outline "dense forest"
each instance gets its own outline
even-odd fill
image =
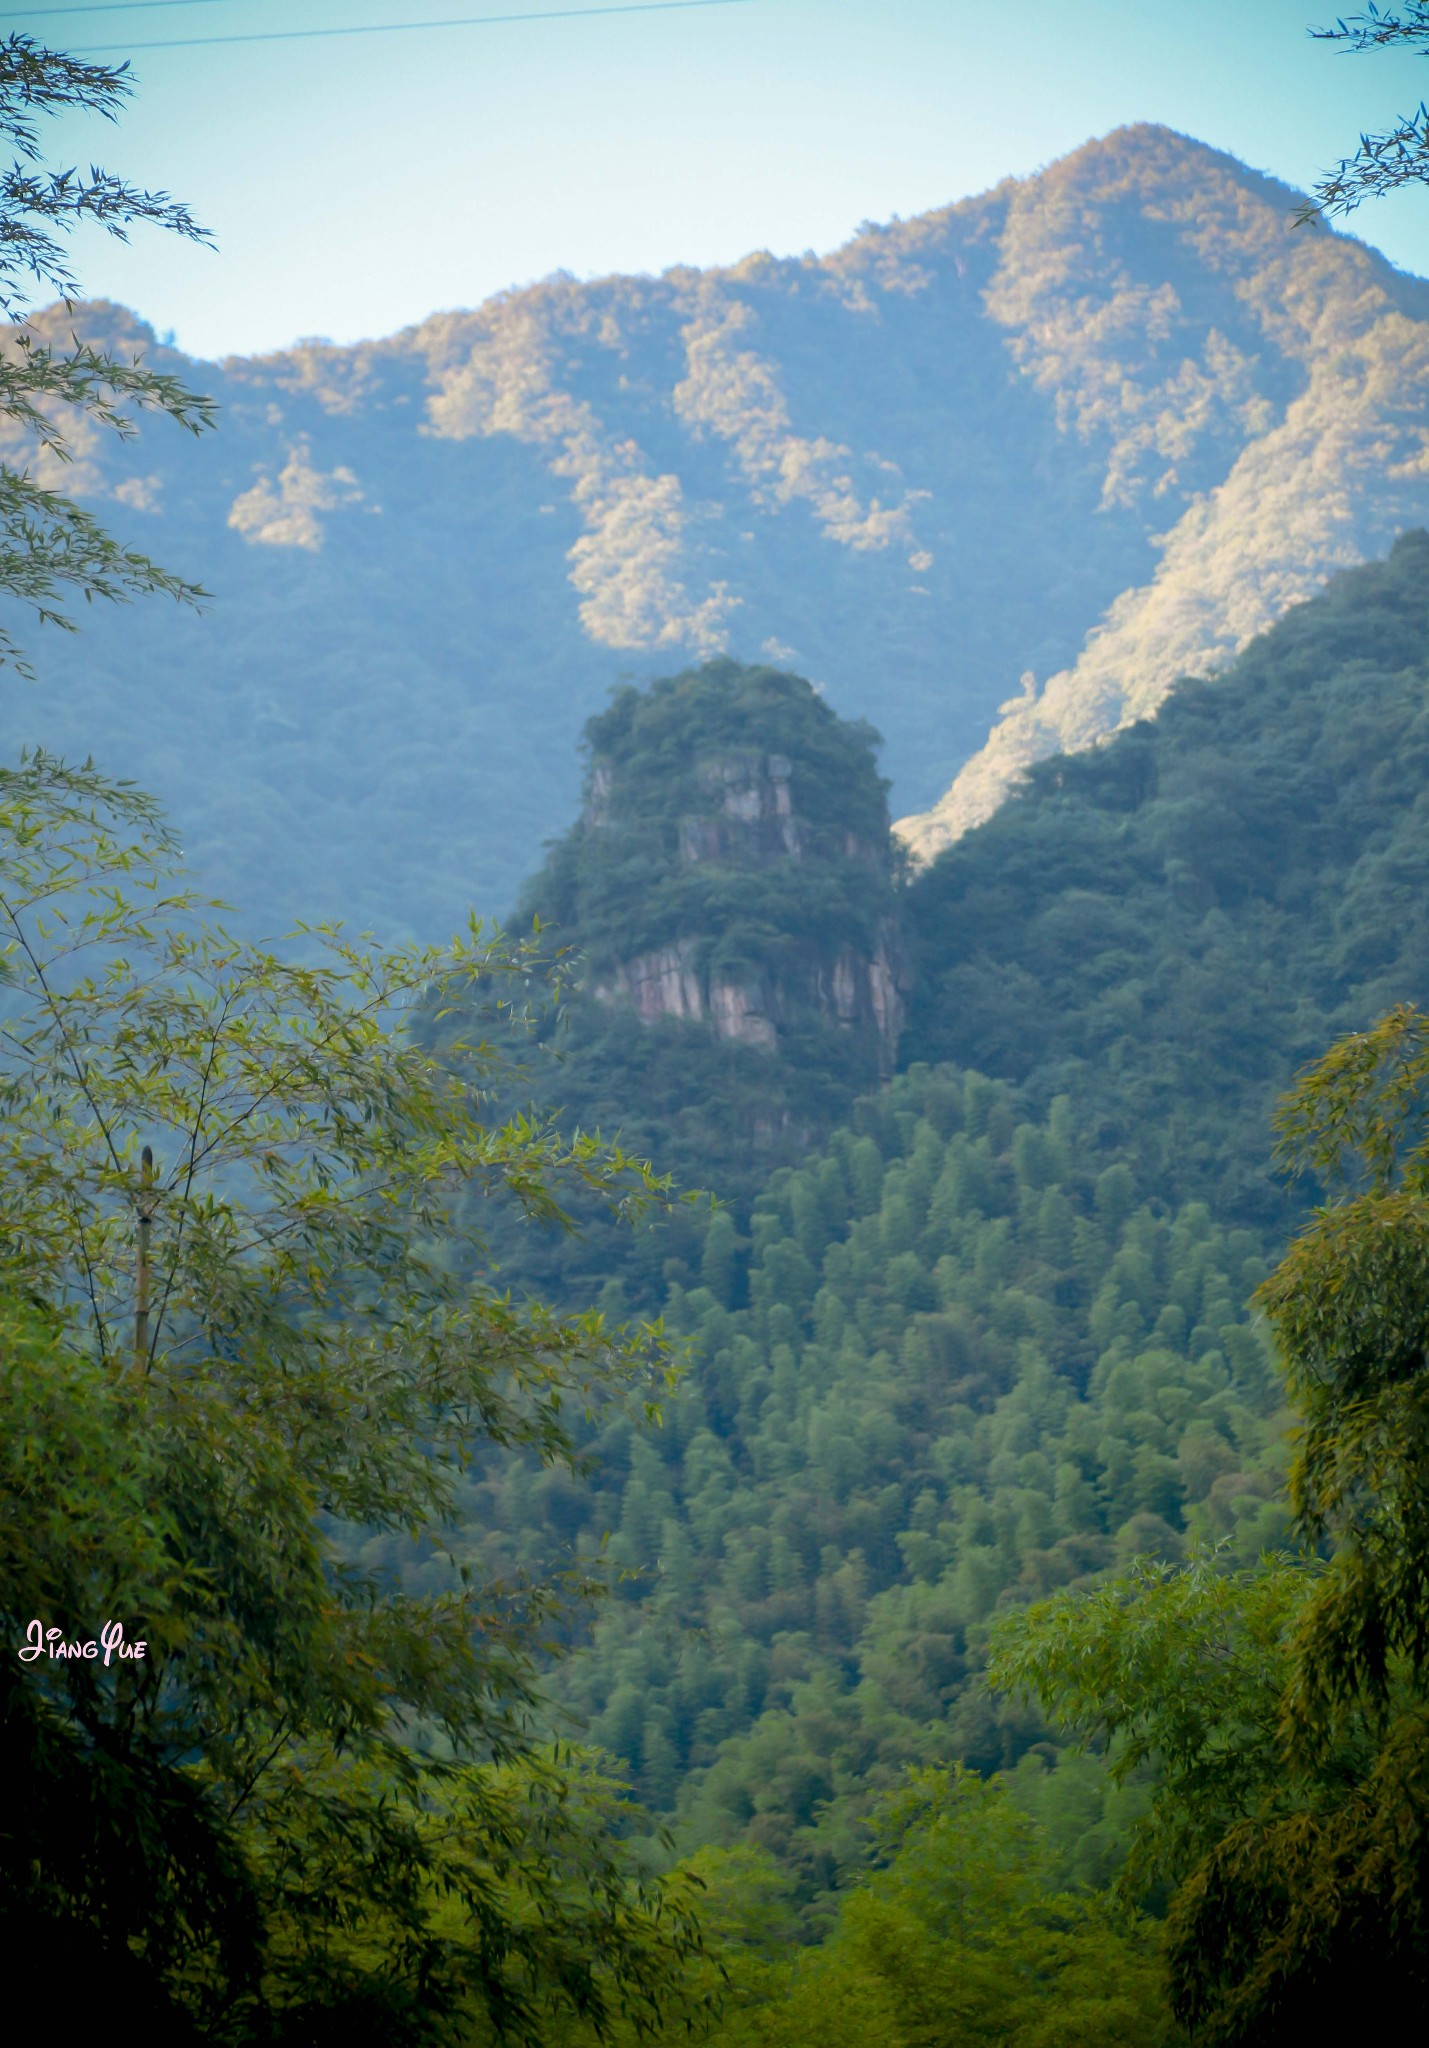
[[[911,880],[898,907],[914,966],[902,1071],[889,1089],[849,1098],[839,1126],[745,1199],[748,1148],[679,1111],[706,1103],[720,1041],[707,1017],[636,1022],[625,1000],[575,1006],[566,1023],[574,1047],[553,1099],[603,1109],[612,1131],[649,1131],[649,1064],[622,1065],[619,1033],[686,1047],[665,1071],[666,1162],[729,1200],[656,1229],[666,1289],[654,1302],[655,1263],[626,1260],[601,1296],[611,1315],[658,1304],[691,1361],[657,1436],[618,1418],[591,1437],[588,1487],[489,1457],[467,1479],[457,1553],[498,1574],[534,1570],[564,1550],[617,1576],[590,1646],[551,1673],[559,1716],[620,1759],[684,1856],[755,1853],[806,1941],[840,1925],[844,1892],[872,1851],[868,1823],[912,1768],[1003,1772],[1051,1885],[1106,1883],[1125,1856],[1139,1792],[1063,1749],[1042,1717],[986,1685],[988,1634],[1001,1613],[1151,1556],[1176,1561],[1209,1546],[1229,1570],[1290,1542],[1285,1392],[1252,1301],[1314,1190],[1272,1172],[1272,1109],[1306,1057],[1425,990],[1429,959],[1414,876],[1424,775],[1429,536],[1414,534],[1287,616],[1216,681],[1184,684],[1162,715],[1090,754],[1046,763],[1004,810]],[[643,729],[630,696],[592,735],[590,776],[609,818],[562,843],[530,895],[590,932],[594,982],[623,954],[677,929],[648,923],[643,892],[607,894],[585,928],[577,870],[619,878],[621,781],[602,772],[603,747]],[[721,667],[680,678],[648,699],[652,745],[625,787],[658,792],[673,843],[730,705],[772,681]],[[585,1250],[551,1238],[536,1266],[543,1285],[590,1284]],[[363,1554],[423,1583],[392,1538]],[[778,678],[785,719],[815,703]],[[785,1087],[779,1047],[747,1053]],[[808,735],[784,724],[779,741],[796,761]],[[835,1061],[818,1078],[831,1095],[849,1076]],[[668,871],[647,858],[642,890]]]
[[[908,894],[908,925],[918,964],[904,1058],[954,1061],[1022,1084],[1038,1106],[1068,1092],[1104,1146],[1129,1159],[1165,1199],[1211,1199],[1219,1215],[1284,1229],[1292,1218],[1269,1172],[1272,1105],[1297,1067],[1342,1033],[1362,1029],[1397,1002],[1429,998],[1429,928],[1418,880],[1429,735],[1425,706],[1429,636],[1429,539],[1421,532],[1403,535],[1385,561],[1340,574],[1313,603],[1294,608],[1216,681],[1183,684],[1159,715],[1099,750],[1041,764],[996,818],[923,871]]]
[[[1419,887],[1429,733],[1429,532],[1296,595],[1416,497],[1415,465],[1390,462],[1391,491],[1346,485],[1416,433],[1412,412],[1325,395],[1413,357],[1419,292],[1320,232],[1272,250],[1273,187],[1161,131],[1128,131],[1032,181],[775,278],[785,324],[801,281],[876,328],[955,271],[1079,455],[1060,480],[1114,515],[1152,496],[1184,505],[1156,570],[1041,696],[1029,686],[942,809],[899,835],[873,729],[792,668],[711,654],[730,596],[644,469],[640,443],[603,440],[594,399],[556,386],[539,323],[586,289],[551,287],[424,330],[433,442],[511,438],[573,486],[583,531],[566,553],[585,636],[603,646],[689,646],[704,659],[617,689],[586,723],[583,808],[522,889],[510,933],[477,918],[444,948],[307,923],[275,946],[195,886],[161,800],[102,766],[28,746],[0,763],[0,1540],[0,1953],[43,1980],[101,1983],[162,2048],[574,2048],[694,2039],[716,2048],[1284,2048],[1350,2022],[1371,1984],[1392,2012],[1429,1998],[1429,940]],[[143,515],[164,497],[132,413],[205,439],[216,410],[182,375],[34,311],[36,290],[72,294],[62,237],[85,223],[207,237],[182,203],[107,175],[44,171],[41,116],[119,111],[130,76],[0,38],[0,123],[17,163],[0,188],[0,665],[31,679],[30,628],[64,626],[76,601],[207,594],[94,519],[111,440],[130,467],[113,501]],[[763,513],[797,507],[835,547],[933,573],[923,488],[859,496],[844,444],[801,440],[746,332],[767,266],[652,286],[642,319],[684,322],[673,408],[693,444],[719,442]],[[321,558],[327,520],[377,507],[352,469],[313,467],[306,438],[228,508],[243,546]],[[1296,494],[1332,438],[1337,492],[1238,553],[1247,507]],[[296,380],[332,419],[373,405],[374,354],[325,363]],[[1202,260],[1193,312],[1118,265]],[[1088,588],[1148,533],[1111,515],[1085,551]],[[1138,384],[1114,360],[1132,303],[1146,349]],[[1122,253],[1066,241],[1074,201]],[[1217,673],[1176,682],[1170,664],[1237,648]],[[618,379],[654,444],[664,403]],[[1239,352],[1275,324],[1279,354]]]
[[[860,1818],[906,1763],[961,1760],[987,1771],[1014,1764],[1043,1731],[993,1705],[976,1681],[993,1612],[1144,1553],[1180,1556],[1189,1540],[1230,1538],[1247,1560],[1284,1536],[1277,1384],[1245,1303],[1266,1269],[1256,1234],[1215,1224],[1204,1206],[1152,1204],[1126,1164],[1089,1169],[1085,1139],[1066,1100],[1033,1122],[1005,1084],[925,1068],[865,1104],[816,1161],[779,1175],[754,1207],[747,1270],[727,1214],[708,1227],[699,1286],[667,1300],[667,1322],[695,1346],[689,1379],[652,1439],[616,1419],[595,1441],[592,1486],[578,1490],[509,1465],[471,1475],[467,1538],[493,1570],[535,1565],[563,1540],[590,1555],[609,1529],[608,1562],[629,1573],[587,1652],[563,1667],[556,1684],[598,1743],[627,1761],[651,1806],[679,1814],[685,1844],[750,1842],[778,1854],[813,1910],[859,1860]]]

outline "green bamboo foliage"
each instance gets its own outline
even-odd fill
[[[75,630],[66,603],[160,593],[192,606],[205,598],[205,590],[114,539],[95,516],[50,483],[99,432],[129,441],[138,433],[136,414],[158,413],[193,435],[214,426],[216,406],[174,375],[71,334],[68,347],[25,325],[37,298],[58,295],[68,313],[78,292],[65,241],[77,230],[96,227],[124,241],[135,224],[151,226],[203,245],[212,239],[184,205],[163,192],[143,191],[104,171],[53,170],[43,159],[39,121],[79,111],[115,118],[133,87],[125,66],[96,65],[46,49],[28,36],[13,32],[0,40],[0,134],[15,156],[0,174],[0,324],[0,402],[0,440],[8,458],[0,462],[0,594],[27,607],[38,623]],[[31,676],[31,664],[8,629],[0,625],[0,660]]]
[[[1429,1544],[1425,1302],[1429,1295],[1429,1018],[1406,1004],[1333,1048],[1304,1072],[1279,1111],[1281,1165],[1316,1177],[1331,1192],[1255,1296],[1274,1334],[1296,1428],[1288,1489],[1293,1531],[1305,1548],[1232,1575],[1225,1558],[1209,1552],[1180,1567],[1145,1563],[1086,1597],[1060,1596],[1003,1628],[994,1674],[1004,1686],[1031,1690],[1056,1723],[1108,1748],[1115,1775],[1149,1770],[1157,1785],[1128,1882],[1159,1880],[1170,1893],[1165,1939],[1172,2005],[1196,2042],[1215,2048],[1277,2048],[1350,2011],[1368,1979],[1392,2005],[1417,2010],[1429,1988],[1429,1891],[1424,1878],[1429,1833]]]
[[[476,1228],[455,1248],[451,1193],[458,1185],[552,1221],[574,1187],[632,1213],[665,1200],[649,1170],[587,1139],[485,1116],[489,1065],[467,1045],[459,1077],[401,1033],[403,1011],[434,984],[465,987],[473,1012],[524,1002],[530,952],[476,926],[448,950],[362,951],[329,928],[302,932],[297,953],[232,940],[176,872],[164,827],[146,798],[38,756],[0,775],[0,1188],[0,1289],[32,1336],[5,1346],[6,1544],[0,1582],[7,1641],[41,1621],[78,1640],[119,1617],[142,1659],[5,1661],[7,1763],[27,1788],[0,1861],[0,1889],[41,1950],[91,1955],[214,2039],[295,2039],[323,2013],[379,2018],[390,2040],[445,2040],[480,2017],[519,2039],[548,1999],[588,2013],[649,2007],[696,1930],[680,1893],[641,1892],[618,1853],[620,1786],[535,1743],[536,1650],[590,1581],[491,1583],[458,1551],[440,1591],[405,1591],[352,1558],[351,1527],[441,1545],[463,1467],[482,1444],[521,1446],[545,1467],[574,1469],[581,1416],[619,1406],[642,1420],[669,1383],[661,1333],[515,1303],[483,1274]],[[140,1232],[147,1238],[147,1315],[138,1305]],[[63,1507],[63,1474],[74,1472],[80,1508]]]

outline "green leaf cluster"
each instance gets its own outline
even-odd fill
[[[1165,2001],[1152,1923],[1113,1902],[1060,1886],[1045,1840],[999,1780],[986,1781],[960,1769],[924,1768],[879,1802],[869,1824],[871,1866],[845,1894],[828,1939],[803,1949],[790,1939],[795,1924],[776,1865],[750,1850],[701,1853],[691,1864],[706,1885],[705,1915],[723,1978],[720,2015],[706,2035],[713,2048],[935,2048],[972,2042],[1038,2048],[1074,2042],[1084,2048],[1166,2048],[1181,2040]]]
[[[126,66],[93,65],[46,49],[21,32],[0,39],[0,135],[17,154],[0,175],[0,317],[11,329],[0,333],[0,444],[20,458],[0,460],[0,594],[28,608],[40,623],[74,630],[63,603],[67,596],[116,601],[155,591],[192,605],[206,595],[201,587],[159,567],[145,553],[116,541],[93,515],[39,474],[61,474],[99,429],[129,440],[137,433],[136,411],[157,411],[194,435],[215,423],[213,403],[189,390],[178,377],[120,357],[72,333],[68,348],[26,327],[27,315],[38,294],[57,293],[68,308],[78,289],[67,260],[64,237],[93,226],[124,241],[135,222],[153,226],[203,244],[211,238],[185,207],[165,193],[140,190],[99,169],[53,171],[42,160],[38,120],[78,110],[114,119],[131,88]],[[34,673],[8,629],[0,624],[0,662]]]
[[[455,2040],[486,2024],[506,2039],[537,2038],[549,2003],[592,2015],[652,2011],[698,1932],[682,1887],[643,1885],[618,1846],[631,1818],[619,1783],[538,1740],[536,1645],[585,1589],[546,1577],[496,1584],[458,1553],[441,1589],[406,1592],[354,1555],[353,1530],[397,1532],[408,1547],[442,1541],[466,1466],[486,1444],[523,1447],[541,1466],[576,1468],[580,1419],[608,1404],[650,1410],[670,1377],[661,1334],[519,1305],[466,1271],[480,1249],[451,1219],[456,1186],[556,1219],[568,1185],[634,1209],[664,1198],[646,1169],[594,1143],[485,1114],[497,1062],[466,1046],[460,1075],[400,1031],[402,1015],[435,983],[519,1001],[532,959],[479,927],[445,951],[359,952],[334,931],[302,933],[295,953],[232,939],[184,884],[149,801],[40,755],[0,774],[0,1294],[4,1307],[0,1628],[14,1649],[41,1623],[46,1654],[6,1663],[0,1731],[6,1777],[20,1785],[0,1842],[6,1914],[45,1957],[69,1951],[115,1972],[184,2039],[299,2041],[326,2027],[375,2029],[392,2042]],[[125,1661],[62,1654],[116,1622],[146,1653]]]
[[[1422,102],[1414,114],[1401,118],[1392,129],[1378,134],[1362,134],[1356,154],[1343,160],[1316,184],[1313,204],[1307,204],[1296,218],[1299,225],[1320,214],[1328,218],[1345,217],[1367,199],[1381,197],[1409,183],[1429,183],[1429,108]],[[1429,52],[1429,9],[1422,0],[1407,0],[1403,12],[1378,7],[1371,2],[1366,11],[1309,32],[1318,39],[1337,43],[1359,53],[1386,47],[1407,46],[1422,55]]]

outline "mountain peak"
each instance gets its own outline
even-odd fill
[[[1383,551],[1400,529],[1429,521],[1429,290],[1343,235],[1290,227],[1295,194],[1191,137],[1146,124],[1098,138],[1039,173],[918,218],[866,230],[832,254],[583,282],[561,276],[352,348],[317,343],[191,372],[220,402],[220,433],[195,446],[147,420],[134,440],[89,446],[69,480],[133,543],[217,593],[207,620],[135,609],[71,646],[44,645],[52,687],[0,710],[7,736],[88,751],[157,783],[217,888],[285,915],[336,913],[425,932],[512,898],[545,838],[579,807],[576,738],[612,685],[720,655],[811,675],[838,711],[875,720],[906,839],[923,856],[994,807],[1029,760],[1089,743],[1155,708],[1180,675],[1213,669],[1338,567]],[[109,306],[77,315],[137,348],[158,346],[135,316]]]

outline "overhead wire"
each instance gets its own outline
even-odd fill
[[[83,47],[70,53],[77,56],[125,54],[137,55],[145,51],[210,47],[448,29],[490,25],[509,25],[560,20],[573,20],[756,4],[756,0],[627,0],[622,4],[440,19],[416,22],[394,22],[284,31],[271,31]],[[116,0],[116,5],[177,4],[179,0]],[[214,4],[214,0],[190,0],[190,4]]]
[[[66,15],[148,10],[181,6],[187,7],[215,4],[233,4],[233,0],[83,0],[83,4],[54,7],[30,8],[18,8],[11,11],[15,14],[30,20]]]

